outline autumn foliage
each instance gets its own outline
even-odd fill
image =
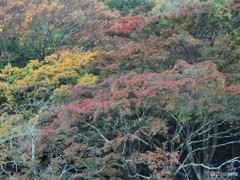
[[[36,1],[22,0],[1,0],[0,5],[0,171],[0,179],[124,179],[129,180],[152,179],[209,179],[214,172],[239,172],[240,164],[239,127],[240,87],[240,65],[239,0],[191,0],[136,0],[132,1],[116,0],[72,0],[68,1],[56,0],[40,0]]]
[[[96,168],[97,174],[92,174],[93,177],[107,177],[116,176],[120,178],[128,177],[132,178],[139,175],[146,176],[148,172],[152,178],[171,177],[174,168],[178,163],[177,157],[179,156],[178,151],[167,152],[168,140],[163,137],[169,136],[169,127],[165,124],[171,123],[171,116],[176,117],[182,126],[187,126],[193,122],[192,117],[199,117],[199,122],[195,128],[199,127],[203,124],[208,123],[203,119],[204,114],[211,116],[220,112],[225,107],[223,101],[228,101],[227,99],[231,97],[225,84],[225,78],[217,69],[216,65],[208,61],[198,64],[195,66],[188,64],[183,60],[179,60],[172,70],[166,71],[162,73],[151,73],[145,74],[129,73],[123,76],[107,80],[96,86],[84,86],[72,90],[70,98],[75,100],[69,104],[60,107],[56,109],[56,114],[57,118],[53,119],[51,124],[43,129],[39,144],[39,151],[48,154],[49,159],[57,155],[52,152],[65,155],[71,165],[74,166],[81,177],[87,178],[93,167]],[[57,144],[62,138],[62,134],[67,134],[71,137],[77,137],[63,144]],[[172,142],[179,143],[177,139],[173,139]],[[108,174],[115,171],[116,175]],[[223,105],[216,105],[221,101]],[[93,145],[95,138],[97,144]],[[73,162],[71,157],[75,157]],[[136,160],[139,156],[141,160]],[[120,167],[124,167],[122,171]],[[131,161],[128,162],[129,157]]]
[[[123,17],[119,18],[114,25],[110,27],[109,32],[114,34],[121,35],[128,35],[132,32],[130,31],[140,31],[142,29],[143,23],[141,19],[141,17],[137,16],[127,16]]]
[[[106,10],[106,7],[101,3],[96,0],[90,0],[86,1],[82,0],[73,0],[65,2],[52,0],[50,1],[45,0],[35,1],[22,0],[17,2],[13,0],[8,1],[3,1],[0,12],[0,17],[1,26],[0,37],[2,40],[0,46],[3,57],[1,58],[2,62],[0,65],[5,65],[10,62],[18,66],[24,66],[30,60],[36,58],[43,61],[46,57],[61,49],[68,50],[74,48],[80,48],[88,49],[94,45],[105,32],[117,15],[117,14]]]
[[[23,68],[13,67],[10,64],[4,67],[1,71],[0,78],[1,76],[1,96],[0,96],[2,100],[0,104],[3,110],[6,108],[9,109],[20,108],[22,104],[31,101],[44,99],[49,98],[55,89],[56,94],[61,88],[63,92],[67,89],[67,85],[93,84],[97,82],[98,77],[88,72],[88,70],[84,69],[84,65],[86,64],[99,54],[96,52],[93,53],[89,52],[81,54],[75,54],[68,52],[64,52],[59,55],[54,54],[47,57],[44,62],[37,60],[33,60],[28,63],[28,65]]]

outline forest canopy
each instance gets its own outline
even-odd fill
[[[0,179],[57,179],[61,180],[68,179],[150,179],[195,179],[199,180],[214,178],[221,173],[223,179],[240,176],[240,21],[240,0],[124,0],[18,0],[1,0],[0,6]]]

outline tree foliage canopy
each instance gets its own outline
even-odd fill
[[[1,0],[0,5],[0,171],[0,179],[126,179],[195,179],[199,180],[208,179],[220,172],[236,173],[240,174],[240,133],[240,110],[240,30],[240,0],[224,0],[220,1],[210,0],[169,0],[113,0],[68,0],[18,0]]]

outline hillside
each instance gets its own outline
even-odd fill
[[[128,0],[73,0],[69,1],[57,0],[40,0],[36,1],[22,0],[1,0],[0,5],[0,179],[35,180],[46,179],[59,180],[72,179],[76,180],[85,179],[150,179],[195,179],[199,180],[220,177],[224,179],[240,177],[240,25],[240,0]]]

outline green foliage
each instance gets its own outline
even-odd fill
[[[152,1],[154,4],[152,11],[152,13],[156,14],[161,13],[170,13],[175,12],[184,7],[185,6],[191,5],[191,3],[204,2],[211,2],[218,6],[220,6],[226,3],[229,0],[152,0]]]
[[[175,13],[165,14],[164,15],[160,14],[153,22],[148,25],[152,28],[149,31],[157,40],[163,43],[157,46],[162,52],[162,54],[167,54],[164,60],[171,66],[178,58],[183,59],[190,63],[194,63],[203,61],[207,59],[210,60],[218,65],[220,71],[228,73],[228,79],[230,83],[237,81],[239,74],[238,70],[239,64],[238,32],[236,25],[238,22],[235,15],[230,15],[235,12],[231,11],[231,6],[237,8],[232,1],[222,5],[216,4],[211,1],[206,2],[196,2],[185,6]]]
[[[156,13],[154,14],[161,13],[172,12],[177,11],[188,3],[188,0],[152,0],[154,4],[154,6],[152,10],[152,13]],[[191,3],[195,1],[196,0],[192,0],[194,1],[191,1]]]
[[[104,0],[104,3],[111,9],[116,9],[120,11],[124,14],[126,14],[130,12],[134,9],[140,6],[145,6],[149,3],[151,2],[148,0]]]

